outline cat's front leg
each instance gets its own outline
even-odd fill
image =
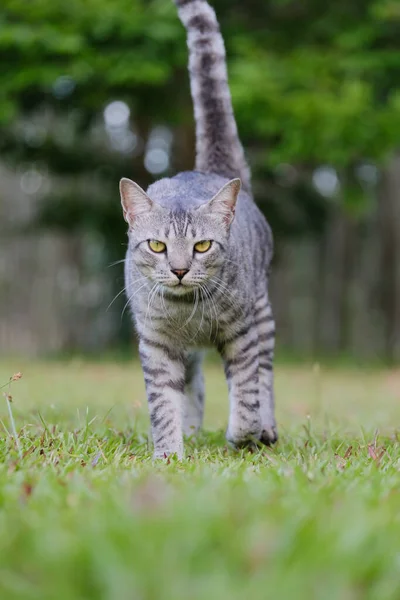
[[[176,454],[180,460],[183,456],[182,411],[184,403],[185,371],[184,356],[164,340],[155,339],[154,335],[149,334],[145,336],[141,335],[139,347],[140,356],[145,379],[154,448],[154,458],[162,458],[171,454]]]
[[[227,434],[228,441],[239,447],[246,444],[253,439],[260,439],[262,428],[260,411],[259,388],[259,366],[257,333],[253,325],[244,325],[233,338],[227,340],[223,347],[222,353],[225,363],[225,369],[229,390],[230,413]]]
[[[202,371],[202,362],[203,356],[202,352],[196,351],[192,351],[187,353],[185,360],[185,404],[183,414],[183,431],[186,436],[192,436],[197,433],[203,423],[204,403],[204,379]]]

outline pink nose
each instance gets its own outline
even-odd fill
[[[181,281],[185,275],[189,270],[187,269],[171,269],[171,272],[175,274],[178,278]]]

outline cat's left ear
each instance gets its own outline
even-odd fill
[[[225,225],[229,228],[234,218],[237,198],[241,188],[241,180],[238,177],[225,184],[217,193],[205,206],[208,212],[214,213],[221,216]]]

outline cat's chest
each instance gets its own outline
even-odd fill
[[[175,340],[177,344],[185,343],[191,346],[206,346],[215,344],[223,324],[223,317],[220,313],[217,306],[207,301],[193,299],[193,302],[179,302],[178,300],[170,301],[164,298],[159,298],[150,308],[137,314],[137,318],[141,323],[157,332],[162,336],[171,340]]]

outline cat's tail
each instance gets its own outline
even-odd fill
[[[251,192],[250,172],[238,134],[237,127],[233,111],[228,82],[224,42],[214,10],[205,0],[174,0],[181,20],[187,31],[187,40],[189,51],[189,64],[190,80],[196,125],[196,170],[216,173],[229,178],[240,177],[244,190]]]

